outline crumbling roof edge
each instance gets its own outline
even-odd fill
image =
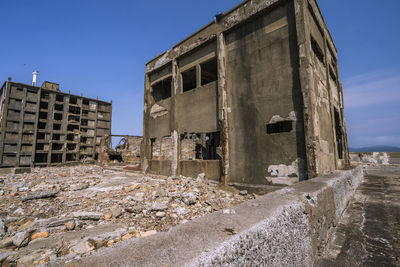
[[[197,34],[212,25],[215,24],[215,21],[212,21],[210,22],[185,38],[174,45],[173,44],[172,49],[176,48],[177,47]],[[224,17],[229,14],[233,12],[250,1],[252,0],[245,0],[229,10],[222,15]],[[171,50],[166,50],[150,60],[146,63],[146,65],[159,58],[169,51]]]
[[[328,27],[325,20],[323,15],[321,11],[317,0],[314,0],[315,3],[322,20],[322,21],[324,24],[326,30],[330,38],[336,52],[337,53],[338,51],[332,36]]]

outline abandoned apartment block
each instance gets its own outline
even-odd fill
[[[1,86],[1,115],[0,152],[0,167],[49,166],[74,162],[97,159],[100,141],[103,136],[111,134],[111,121],[112,103],[69,94],[61,92],[57,83],[44,82],[41,87],[8,81]]]
[[[315,177],[346,166],[348,162],[347,135],[343,111],[343,95],[338,69],[337,50],[315,0],[255,0],[245,1],[225,14],[216,16],[212,22],[146,64],[144,99],[144,124],[143,167],[146,172],[167,175],[183,175],[192,177],[204,172],[208,178],[227,183],[265,184],[278,183],[290,183]]]

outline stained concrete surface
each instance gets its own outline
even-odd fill
[[[317,262],[316,266],[400,266],[400,166],[374,166],[367,167],[364,181],[357,190],[353,201],[347,210],[332,237],[332,239],[328,247],[326,255]]]

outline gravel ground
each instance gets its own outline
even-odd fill
[[[210,181],[203,175],[194,178],[186,177],[169,177],[146,175],[139,173],[105,169],[92,165],[70,167],[36,168],[27,174],[11,174],[0,177],[0,263],[6,262],[10,265],[32,266],[49,263],[59,257],[70,259],[77,259],[103,246],[109,246],[127,239],[148,236],[160,231],[165,231],[174,226],[218,210],[228,208],[255,197],[255,195]]]

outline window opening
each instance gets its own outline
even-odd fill
[[[293,128],[293,124],[291,120],[287,120],[285,121],[280,121],[275,123],[271,123],[266,125],[266,133],[269,134],[282,133],[287,132],[291,132]]]
[[[164,79],[157,83],[152,86],[152,94],[155,101],[157,102],[161,100],[166,99],[171,97],[172,79],[172,77],[171,77]]]
[[[202,86],[207,84],[218,80],[218,72],[217,59],[215,58],[211,60],[201,64],[200,66],[201,70],[201,84]]]
[[[53,124],[53,130],[58,130],[56,131],[61,130],[61,124]]]
[[[184,92],[195,89],[197,86],[197,82],[196,67],[193,68],[188,70],[182,73],[182,77],[183,91]]]
[[[314,53],[319,60],[322,64],[326,64],[324,62],[324,54],[322,50],[315,39],[311,36],[311,43],[312,49]]]
[[[341,122],[340,115],[336,108],[334,110],[335,124],[336,140],[336,144],[338,151],[338,155],[339,159],[343,159],[343,136],[341,126]]]

